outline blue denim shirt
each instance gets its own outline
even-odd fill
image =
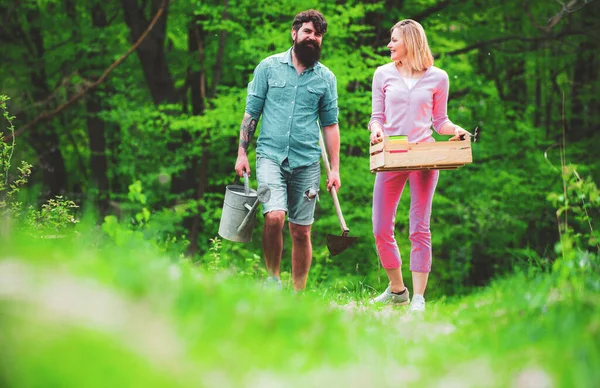
[[[269,158],[280,164],[287,158],[290,168],[295,168],[310,165],[320,160],[321,153],[319,143],[319,123],[324,127],[338,123],[338,114],[336,78],[330,70],[319,62],[299,75],[292,63],[291,48],[288,51],[268,57],[259,63],[254,72],[254,79],[249,83],[245,111],[257,121],[263,115],[257,142],[257,155]]]

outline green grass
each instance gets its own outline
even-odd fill
[[[263,292],[260,280],[237,276],[235,271],[212,272],[189,261],[163,258],[141,243],[118,248],[95,237],[95,242],[84,235],[58,240],[33,240],[29,237],[0,238],[0,385],[20,387],[139,386],[204,386],[211,387],[300,386],[351,387],[382,386],[449,386],[472,387],[520,386],[591,387],[600,385],[600,284],[597,257],[552,275],[532,268],[528,273],[520,272],[466,296],[429,300],[425,316],[410,316],[405,309],[365,304],[373,292],[367,284],[351,290],[321,286],[298,295],[286,289],[281,293]]]

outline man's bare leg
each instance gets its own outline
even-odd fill
[[[311,229],[310,225],[306,226],[289,223],[289,227],[292,238],[292,276],[294,289],[297,291],[303,290],[306,286],[308,273],[311,265],[312,259]]]
[[[274,276],[280,279],[280,268],[283,245],[283,238],[282,234],[285,218],[285,211],[272,211],[265,214],[265,220],[263,232],[263,248],[268,276]]]

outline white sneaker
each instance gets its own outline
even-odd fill
[[[378,296],[374,298],[369,302],[370,304],[379,303],[388,303],[396,305],[406,305],[410,302],[409,293],[408,289],[406,287],[404,293],[400,295],[394,294],[391,291],[391,286],[388,286],[384,292]]]
[[[417,294],[415,294],[410,304],[410,309],[409,307],[410,312],[420,312],[425,311],[425,299],[423,295]]]
[[[270,290],[279,291],[283,290],[282,289],[282,284],[280,279],[274,276],[269,276],[265,281],[263,285],[263,288]]]

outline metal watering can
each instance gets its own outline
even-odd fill
[[[232,185],[227,185],[226,190],[218,234],[225,239],[236,242],[248,242],[252,241],[252,232],[256,222],[256,212],[259,202],[267,203],[270,198],[270,191],[268,187],[259,185],[257,192],[250,188],[247,174],[244,170],[244,185],[241,185],[239,176],[237,176]]]

